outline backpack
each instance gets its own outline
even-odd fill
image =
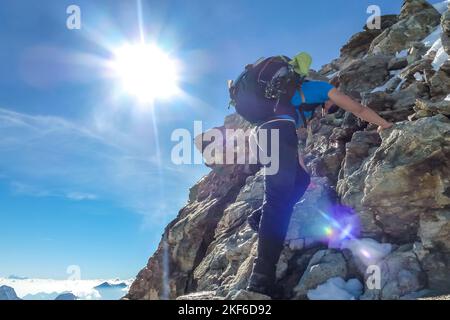
[[[291,59],[285,56],[276,56],[268,58],[262,58],[253,64],[247,65],[245,69],[237,79],[236,81],[230,81],[228,86],[231,100],[230,105],[234,106],[237,113],[250,123],[257,124],[268,120],[275,117],[277,108],[281,103],[283,106],[290,105],[290,101],[295,91],[301,84],[305,77],[296,72],[290,63]]]

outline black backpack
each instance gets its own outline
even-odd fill
[[[294,71],[293,67],[288,63],[291,59],[285,56],[275,56],[268,58],[259,60],[253,64],[247,65],[243,73],[239,76],[237,80],[229,82],[229,91],[231,100],[230,104],[236,108],[236,112],[252,124],[258,124],[274,117],[278,106],[292,106],[290,101],[296,89],[300,87],[304,78]]]

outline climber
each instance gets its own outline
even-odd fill
[[[294,206],[306,191],[310,183],[310,178],[303,160],[299,154],[296,129],[300,127],[306,128],[317,108],[322,107],[322,114],[336,112],[341,108],[368,122],[378,125],[378,131],[392,127],[393,123],[386,121],[369,108],[362,105],[343,93],[327,82],[306,80],[312,60],[308,54],[302,53],[291,60],[283,55],[259,60],[254,64],[246,66],[245,70],[235,82],[229,81],[229,87],[231,100],[230,104],[234,105],[238,114],[261,129],[279,130],[279,141],[267,141],[265,152],[269,153],[273,144],[279,144],[279,168],[278,173],[264,176],[264,198],[262,207],[251,214],[248,219],[249,226],[258,233],[258,248],[247,290],[273,296],[274,292],[276,266],[282,250]]]

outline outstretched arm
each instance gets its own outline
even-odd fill
[[[378,114],[368,107],[362,105],[348,96],[341,92],[336,89],[332,89],[328,95],[331,100],[338,106],[347,111],[350,112],[359,118],[365,121],[375,124],[379,126],[379,130],[390,128],[393,124],[380,117]]]

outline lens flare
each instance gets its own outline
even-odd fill
[[[360,231],[360,223],[358,215],[354,211],[354,210],[345,206],[337,205],[331,207],[326,210],[318,210],[324,221],[324,225],[322,228],[325,234],[325,239],[322,240],[328,243],[330,247],[340,247],[340,244],[345,240],[358,238]]]
[[[361,249],[360,252],[364,257],[369,258],[371,257],[370,253],[365,249]]]
[[[325,235],[329,237],[333,235],[333,229],[330,227],[326,227],[324,228],[325,234]]]

